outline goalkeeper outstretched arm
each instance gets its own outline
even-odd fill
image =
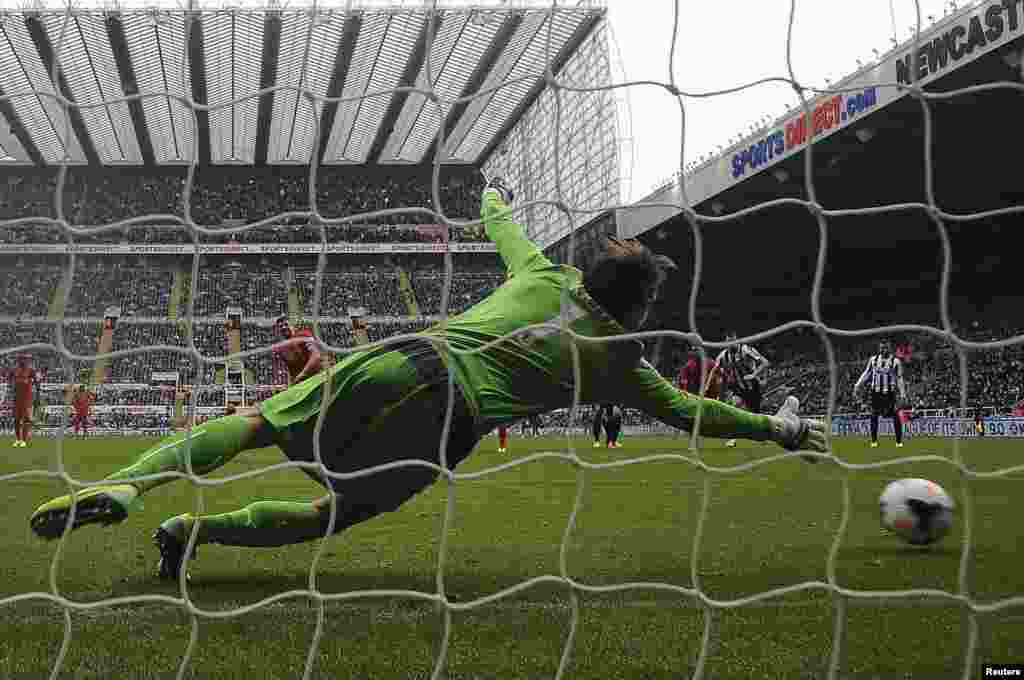
[[[524,271],[553,265],[542,252],[525,234],[521,225],[513,221],[511,209],[507,207],[513,199],[513,192],[505,186],[500,179],[494,179],[489,182],[482,198],[482,213],[487,236],[495,245],[498,252],[506,266],[506,278],[509,279]]]
[[[805,450],[822,452],[826,450],[825,426],[822,422],[798,418],[796,414],[798,403],[794,398],[775,416],[755,414],[712,399],[703,398],[676,389],[645,360],[641,360],[625,381],[622,400],[626,406],[638,409],[673,427],[692,432],[696,426],[698,411],[700,411],[700,435],[721,438],[741,438],[757,441],[774,441],[787,450]]]

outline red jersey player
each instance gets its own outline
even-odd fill
[[[699,394],[701,389],[701,375],[699,353],[693,352],[685,366],[680,369],[678,383],[680,389],[693,394]],[[706,398],[715,399],[719,398],[721,382],[717,371],[715,371],[715,361],[709,357],[704,360],[704,380],[709,382],[705,394]]]
[[[89,421],[92,406],[95,400],[95,395],[88,390],[81,387],[76,387],[72,397],[73,414],[72,419],[72,423],[75,435],[80,434],[84,436],[88,436]]]
[[[12,446],[19,447],[26,447],[31,437],[33,398],[33,389],[38,381],[38,376],[35,370],[30,366],[30,356],[22,354],[17,357],[15,368],[8,373],[8,381],[14,385],[14,414],[15,440]]]
[[[276,351],[286,364],[289,376],[289,387],[296,384],[318,373],[322,367],[322,358],[318,348],[313,339],[313,333],[307,329],[292,329],[287,316],[281,316],[275,321],[274,328],[275,333],[282,339],[305,338],[304,342],[291,344]]]

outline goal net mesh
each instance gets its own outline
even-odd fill
[[[32,599],[49,601],[64,611],[64,635],[53,662],[51,678],[60,675],[72,638],[72,613],[132,604],[161,603],[182,609],[191,620],[191,635],[178,668],[177,677],[185,677],[196,650],[200,620],[239,617],[274,602],[305,598],[315,603],[316,623],[302,678],[310,678],[323,637],[326,603],[369,598],[400,598],[437,604],[443,627],[433,670],[435,679],[444,672],[451,637],[453,613],[481,607],[540,583],[558,583],[567,590],[571,615],[556,677],[566,676],[574,650],[582,594],[648,590],[678,593],[703,609],[704,627],[694,677],[705,677],[719,612],[779,599],[793,592],[825,591],[834,599],[833,632],[828,677],[838,678],[843,658],[848,605],[854,600],[873,601],[881,606],[894,600],[924,599],[961,606],[968,621],[962,671],[966,680],[978,665],[979,617],[1024,604],[1024,595],[983,603],[972,597],[969,581],[972,542],[971,481],[1023,471],[1024,465],[979,473],[966,465],[959,441],[954,439],[952,457],[924,456],[898,458],[856,465],[829,454],[817,456],[842,474],[842,514],[827,559],[825,581],[807,581],[731,600],[714,599],[706,593],[698,565],[714,477],[771,465],[798,454],[781,454],[734,467],[717,467],[702,460],[698,437],[691,435],[687,453],[640,456],[611,463],[590,463],[577,455],[570,437],[565,451],[539,453],[471,474],[449,471],[445,453],[449,427],[439,447],[441,464],[410,460],[348,474],[332,472],[322,463],[319,436],[326,407],[317,419],[313,463],[287,462],[261,469],[258,474],[289,468],[304,468],[323,478],[351,479],[402,466],[426,466],[436,471],[447,488],[446,509],[441,529],[435,591],[367,590],[329,594],[318,589],[318,571],[327,542],[322,540],[309,568],[307,588],[288,591],[249,605],[226,610],[209,610],[198,606],[191,595],[184,563],[179,578],[180,596],[139,595],[80,602],[62,595],[57,576],[68,532],[62,536],[55,551],[49,576],[49,592],[27,592],[0,599],[0,607]],[[804,150],[806,200],[779,200],[807,208],[819,227],[818,255],[811,296],[812,319],[783,325],[739,341],[753,343],[801,326],[818,332],[830,366],[829,401],[831,414],[839,387],[835,354],[830,335],[851,337],[910,331],[932,334],[956,346],[961,376],[961,407],[967,407],[967,351],[994,349],[1024,342],[1022,337],[990,343],[971,343],[954,334],[949,305],[951,247],[945,221],[967,221],[998,213],[958,215],[945,212],[936,201],[933,186],[931,101],[1001,87],[1022,89],[1019,85],[999,83],[934,94],[913,85],[904,86],[920,104],[924,122],[925,201],[854,210],[831,210],[818,203],[815,189],[813,137]],[[837,579],[837,557],[851,517],[850,472],[924,462],[946,463],[957,470],[962,479],[960,520],[963,527],[958,589],[954,592],[935,589],[879,591],[844,588]],[[661,582],[632,582],[595,586],[573,578],[568,556],[588,473],[661,460],[674,460],[684,464],[680,469],[702,476],[703,491],[689,558],[690,588]],[[538,576],[477,600],[454,602],[446,589],[445,564],[458,487],[509,468],[547,459],[565,460],[576,469],[577,495],[560,544],[558,573]],[[830,217],[853,214],[868,215],[914,209],[924,211],[934,224],[942,246],[941,327],[906,325],[851,331],[828,327],[820,312],[822,280],[828,258],[826,248]],[[514,207],[516,216],[534,210],[558,213],[569,233],[596,210],[575,206],[562,186],[560,135],[572,125],[563,125],[562,100],[564,96],[641,86],[663,88],[675,97],[680,112],[680,139],[685,141],[686,99],[715,96],[726,92],[684,93],[675,82],[673,61],[684,3],[675,0],[668,82],[625,82],[587,87],[558,80],[550,67],[529,77],[542,80],[555,110],[552,198],[521,202]],[[701,281],[701,232],[708,225],[736,219],[737,214],[712,217],[697,214],[689,203],[684,182],[679,180],[679,202],[647,205],[681,210],[696,240],[696,263],[688,309],[691,332],[648,332],[609,339],[666,337],[717,350],[735,343],[705,341],[696,325],[697,292]],[[433,184],[433,204],[331,219],[323,217],[316,208],[317,166],[314,153],[309,176],[309,221],[327,244],[326,227],[401,212],[429,217],[450,226],[467,224],[446,217],[436,171]],[[67,163],[59,167],[55,198],[56,218],[35,217],[0,222],[0,227],[16,228],[27,223],[48,224],[61,230],[70,245],[80,237],[146,223],[139,217],[90,229],[69,224],[63,194]],[[154,351],[174,352],[202,367],[271,352],[267,347],[231,356],[207,356],[198,349],[190,323],[185,347],[161,346],[138,347],[103,355],[113,358]],[[31,478],[57,479],[72,494],[100,483],[76,478],[66,470],[63,425],[55,442],[56,462],[53,470],[36,469],[0,476],[0,482]],[[57,352],[70,376],[72,367],[99,357],[70,352],[59,320],[54,323],[55,341],[3,348],[0,355],[45,351]],[[186,479],[195,487],[195,513],[204,512],[204,490],[255,476],[253,472],[210,479],[196,475],[186,455],[186,471],[159,475]],[[790,83],[801,99],[807,120],[811,119],[810,100],[817,93],[845,90],[816,90],[799,82],[789,59],[796,2],[791,0],[786,45],[788,72],[772,80]],[[223,236],[233,230],[205,228],[191,219],[189,205],[196,167],[194,159],[184,187],[184,218],[172,218],[189,233],[196,247],[205,236]],[[326,253],[323,249],[318,260],[312,313],[317,341],[324,350],[339,355],[358,350],[324,343],[319,327]],[[202,105],[171,91],[124,98],[118,101],[165,95],[188,107],[198,130],[197,112],[229,107],[261,95],[256,93],[219,106]],[[322,97],[303,87],[280,85],[266,92],[289,89],[298,92],[315,110],[329,102],[355,101],[385,94],[376,92],[348,99]],[[454,105],[456,100],[443,101],[434,89],[428,58],[426,84],[390,90],[416,92],[430,98],[433,106]],[[76,254],[69,252],[64,277],[65,303],[76,275]],[[193,257],[188,319],[197,298],[200,257]],[[564,321],[563,325],[525,327],[508,338],[546,328],[579,340]],[[452,263],[448,252],[441,310],[445,315],[451,290]],[[39,93],[64,107],[95,108],[104,104],[79,105],[62,96]],[[59,49],[53,62],[52,80],[57,83],[61,65]],[[68,31],[75,10],[68,6],[61,31]],[[921,22],[919,8],[912,54],[917,52]],[[439,125],[437,149],[444,149],[445,125]],[[338,514],[334,503],[327,534],[332,534]],[[318,121],[313,149],[319,148],[322,134]],[[194,528],[185,554],[191,551],[197,536]],[[435,5],[429,9],[432,23],[441,10]],[[429,54],[436,36],[429,30],[427,48]],[[686,151],[680,147],[680,179]],[[763,203],[743,212],[749,214],[770,204]],[[200,390],[192,390],[193,410]],[[489,94],[482,92],[466,97],[466,101]],[[897,83],[879,83],[880,88],[897,87]],[[238,233],[254,227],[247,225],[232,229]],[[573,413],[580,408],[577,390]],[[70,139],[70,116],[64,115]],[[554,4],[547,12],[565,11]],[[390,344],[409,336],[378,342]],[[449,400],[456,387],[449,382]]]

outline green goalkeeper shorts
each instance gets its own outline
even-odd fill
[[[425,460],[440,465],[440,450],[449,400],[449,371],[439,354],[428,341],[416,339],[346,355],[336,366],[261,403],[261,413],[274,428],[274,440],[292,461],[315,462],[315,444],[318,440],[320,459],[331,473],[349,473],[392,462],[412,459]],[[436,480],[438,472],[425,466],[404,466],[350,479],[330,478],[329,485],[350,504],[372,508],[377,512],[391,511]],[[472,452],[483,433],[457,382],[454,387],[452,419],[446,449],[447,468],[452,469]],[[321,409],[326,408],[319,440],[314,433]],[[319,471],[305,471],[319,483],[328,485]]]

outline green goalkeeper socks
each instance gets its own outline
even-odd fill
[[[196,543],[216,543],[225,545],[251,547],[275,547],[305,542],[323,537],[327,528],[327,514],[321,515],[312,502],[260,501],[233,512],[199,517],[200,527]],[[182,541],[187,541],[196,519],[193,515],[183,515],[164,522],[164,529],[175,535]]]
[[[183,432],[168,437],[142,454],[134,464],[111,475],[107,479],[116,480],[171,471],[186,472],[185,457],[190,456],[193,474],[201,475],[206,474],[224,465],[246,448],[251,432],[251,424],[248,418],[241,416],[227,416],[210,421],[192,429],[191,433]],[[142,493],[173,480],[173,477],[132,482]]]

